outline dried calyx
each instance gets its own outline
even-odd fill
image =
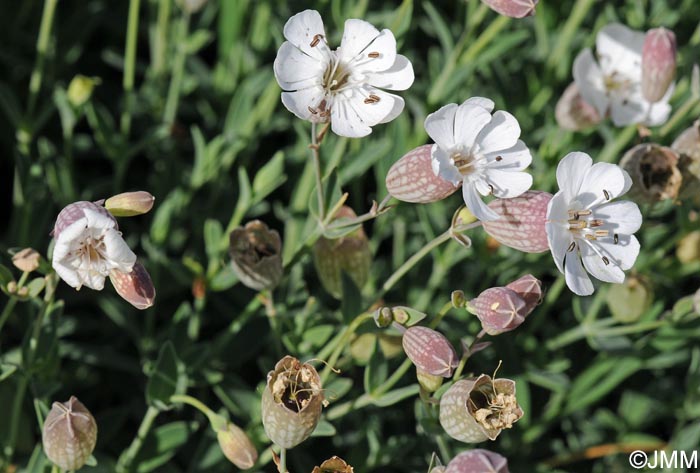
[[[503,380],[492,380],[476,387],[470,395],[467,404],[468,408],[478,423],[488,430],[499,430],[511,427],[520,417],[522,413],[516,399],[515,395],[506,387],[499,383],[500,391],[497,386],[497,381]]]
[[[309,403],[313,396],[318,395],[322,391],[320,380],[316,371],[311,365],[297,362],[288,367],[287,369],[279,374],[272,385],[272,395],[276,403],[282,404],[287,408],[295,412],[299,412],[305,408]]]

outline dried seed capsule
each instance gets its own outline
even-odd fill
[[[683,201],[688,200],[700,207],[700,119],[693,124],[693,125],[682,132],[674,141],[670,147],[680,155],[678,166],[682,176],[681,190],[678,197]]]
[[[487,375],[483,374],[477,378],[471,379],[459,380],[446,391],[441,398],[439,418],[443,429],[452,437],[462,442],[473,443],[496,439],[502,430],[509,428],[522,417],[523,411],[517,403],[515,395],[515,382],[508,379],[492,379]]]
[[[349,465],[343,460],[336,456],[334,456],[327,460],[326,460],[319,466],[314,467],[312,473],[353,473],[354,471],[353,467]]]
[[[652,143],[645,143],[636,146],[627,151],[620,161],[620,166],[629,173],[633,183],[630,194],[634,199],[650,202],[656,202],[667,199],[674,199],[678,197],[682,182],[682,175],[678,167],[679,155],[673,149]]]
[[[105,207],[110,213],[116,217],[127,217],[145,214],[151,210],[154,204],[155,197],[146,191],[138,191],[122,193],[108,198],[105,202]]]
[[[272,289],[278,284],[283,272],[281,252],[281,239],[277,231],[269,229],[266,224],[258,220],[254,220],[232,231],[230,235],[230,253],[232,260],[233,269],[243,284],[254,290]]]
[[[405,202],[416,203],[429,203],[439,201],[453,194],[459,187],[436,175],[432,167],[431,150],[433,145],[422,145],[410,151],[396,162],[389,170],[386,177],[386,187],[390,194],[397,199]]]
[[[501,455],[484,449],[475,449],[460,453],[450,461],[445,470],[445,473],[509,473],[507,459]]]
[[[402,340],[403,347],[408,357],[414,364],[419,369],[429,374],[446,378],[450,377],[458,364],[458,358],[454,349],[445,336],[435,330],[421,326],[414,326],[409,328],[404,332]]]
[[[152,306],[156,296],[156,291],[150,276],[144,266],[137,261],[134,265],[131,272],[126,273],[115,270],[110,271],[110,281],[119,295],[128,302],[138,309],[143,310]]]
[[[482,222],[484,230],[492,237],[503,245],[528,253],[538,253],[548,251],[549,246],[545,229],[545,224],[548,204],[552,197],[550,193],[539,191],[527,191],[518,197],[505,199],[496,199],[487,205],[501,217],[497,220]]]
[[[95,448],[97,437],[97,425],[92,415],[87,408],[73,395],[66,403],[54,402],[50,411],[45,420],[42,435],[42,440],[45,454],[50,461],[64,470],[78,470],[86,463]]]
[[[269,372],[267,376],[267,383],[262,396],[262,419],[265,432],[269,439],[279,446],[287,449],[292,448],[308,438],[315,428],[320,418],[322,407],[325,401],[320,378],[315,368],[307,363],[301,363],[297,358],[286,356],[276,364],[274,371]]]
[[[664,28],[653,28],[646,33],[642,49],[642,77],[641,81],[642,93],[645,99],[653,103],[662,99],[671,85],[675,77],[676,67],[676,39],[674,33]]]
[[[249,469],[257,462],[258,454],[254,446],[244,431],[231,422],[227,422],[226,428],[217,430],[217,438],[219,445],[227,459],[240,469]]]

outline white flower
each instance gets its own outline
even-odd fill
[[[432,163],[435,174],[457,185],[462,184],[463,198],[470,211],[480,220],[487,221],[499,219],[499,215],[489,208],[480,198],[479,193],[484,196],[491,194],[500,198],[508,198],[517,197],[529,189],[532,184],[532,176],[522,171],[530,164],[532,157],[526,145],[519,138],[521,130],[516,119],[509,112],[498,111],[491,115],[495,103],[489,99],[474,96],[460,105],[450,104],[429,115],[425,121],[426,131],[435,142],[432,148]]]
[[[283,32],[286,39],[278,51],[274,64],[275,76],[282,90],[282,101],[286,108],[301,119],[317,122],[326,122],[330,119],[333,133],[348,137],[361,137],[370,134],[372,126],[390,121],[397,117],[404,108],[404,99],[379,89],[404,90],[413,84],[414,74],[410,60],[396,52],[396,41],[391,31],[387,29],[380,31],[367,22],[356,19],[347,20],[340,47],[333,52],[328,46],[322,19],[317,11],[306,10],[293,16],[287,21]]]
[[[571,152],[560,161],[556,174],[560,190],[549,202],[545,226],[550,248],[557,267],[565,276],[568,287],[577,295],[590,295],[595,291],[586,271],[603,282],[622,283],[625,277],[623,270],[632,268],[641,247],[633,234],[641,227],[642,217],[637,205],[629,201],[610,202],[611,200],[626,193],[632,184],[630,176],[617,165],[606,163],[592,164],[592,160],[587,154],[580,152]]]
[[[610,115],[615,126],[623,126],[637,123],[653,126],[665,123],[672,109],[668,103],[674,87],[670,86],[660,101],[652,104],[645,99],[642,93],[642,50],[645,34],[632,30],[621,24],[611,24],[604,27],[596,36],[596,48],[597,62],[590,48],[581,51],[574,61],[573,68],[574,79],[584,100],[596,108],[601,117]]]
[[[105,279],[113,270],[122,273],[131,273],[137,257],[128,247],[117,228],[116,221],[104,208],[90,202],[77,202],[66,207],[58,216],[54,232],[56,240],[52,261],[52,266],[61,278],[72,287],[79,289],[84,285],[94,290],[103,290]]]

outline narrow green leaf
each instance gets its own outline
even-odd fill
[[[146,390],[146,396],[148,404],[163,409],[170,405],[170,397],[175,394],[183,394],[186,389],[186,381],[185,367],[179,359],[171,342],[167,341],[162,347],[152,372],[150,375]]]

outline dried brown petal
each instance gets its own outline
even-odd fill
[[[414,326],[407,329],[403,335],[402,342],[404,350],[416,367],[425,372],[432,375],[446,377],[450,377],[458,364],[458,358],[454,349],[446,337],[439,332],[429,328],[421,326]]]
[[[110,281],[119,295],[128,302],[138,309],[143,310],[153,306],[156,295],[155,288],[149,274],[143,265],[137,261],[129,274],[114,270],[110,272]]]
[[[436,175],[432,168],[431,149],[433,145],[424,145],[413,149],[393,164],[386,176],[386,183],[387,189],[392,196],[401,201],[413,203],[429,203],[441,200],[454,193],[459,187]]]
[[[327,460],[326,460],[319,466],[314,467],[312,473],[354,473],[353,467],[349,465],[343,460],[340,457],[334,456]]]
[[[549,246],[545,229],[545,224],[548,204],[552,197],[550,193],[539,191],[527,191],[518,197],[505,199],[496,199],[487,205],[500,216],[499,220],[482,222],[484,230],[501,244],[528,253],[538,253],[548,251]]]
[[[54,402],[50,411],[45,420],[42,435],[42,440],[45,454],[50,461],[64,470],[78,470],[86,463],[95,448],[97,437],[97,425],[92,415],[87,408],[73,395],[66,403]]]
[[[278,284],[283,272],[281,252],[281,239],[277,231],[269,229],[266,224],[258,220],[254,220],[232,231],[230,235],[230,253],[234,270],[243,284],[254,290],[272,289]]]

